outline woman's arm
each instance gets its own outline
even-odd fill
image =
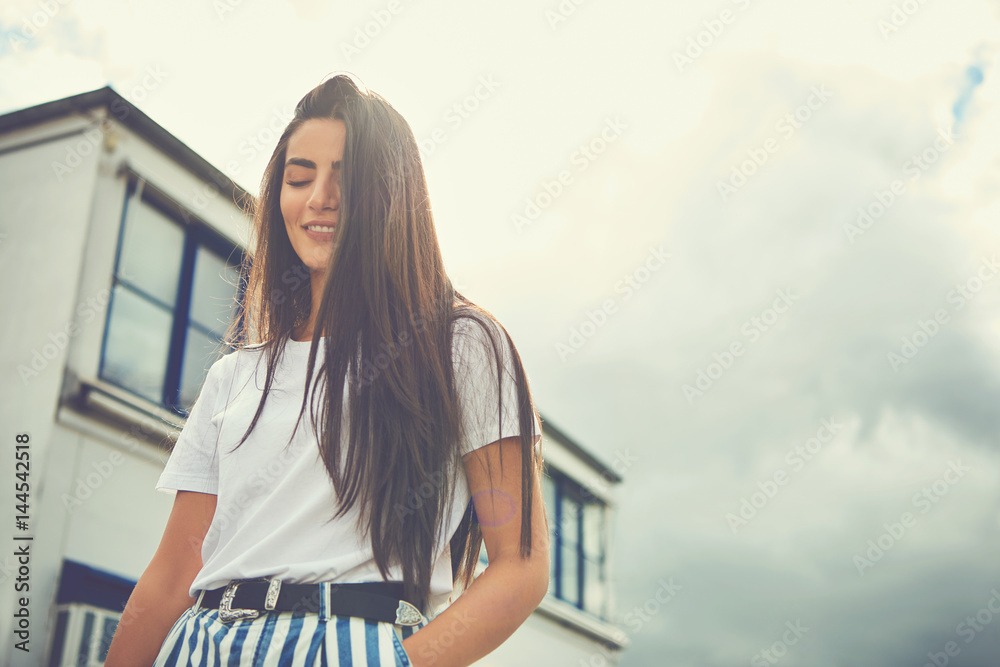
[[[521,453],[519,437],[512,437],[478,448],[463,457],[476,514],[480,522],[489,562],[487,567],[457,599],[430,622],[403,642],[404,648],[411,658],[413,667],[466,667],[496,649],[527,619],[547,593],[550,567],[548,531],[539,476],[534,476],[533,505],[531,509],[532,545],[530,558],[524,559],[519,555],[521,523]],[[500,461],[501,447],[503,451],[503,466]]]
[[[158,548],[129,598],[109,649],[104,667],[135,667],[152,665],[168,632],[186,608],[194,604],[196,599],[189,596],[188,589],[201,567],[201,546],[215,513],[217,495],[188,491],[177,491],[173,507]]]

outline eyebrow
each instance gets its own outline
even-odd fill
[[[293,157],[287,160],[285,167],[286,168],[290,166],[300,166],[311,169],[316,169],[316,163],[309,159]],[[343,161],[336,161],[331,163],[331,166],[335,169],[340,169]]]

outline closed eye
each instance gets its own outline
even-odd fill
[[[301,187],[307,184],[308,184],[309,181],[299,181],[295,182],[291,181],[287,181],[286,184],[287,184],[294,187]]]

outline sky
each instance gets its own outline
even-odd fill
[[[303,94],[333,73],[350,72],[400,110],[421,143],[439,238],[449,272],[458,289],[498,317],[518,345],[540,414],[606,462],[626,460],[617,504],[611,568],[618,621],[631,642],[619,664],[713,667],[776,664],[819,666],[996,665],[1000,649],[1000,162],[1000,2],[723,0],[667,3],[597,0],[486,3],[380,0],[342,5],[314,0],[183,2],[53,2],[50,17],[39,2],[14,0],[0,8],[0,113],[111,85],[170,132],[254,194],[280,124]],[[675,588],[667,603],[655,601],[665,581]]]

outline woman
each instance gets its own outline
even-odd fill
[[[541,429],[520,357],[502,325],[453,289],[443,267],[416,140],[406,121],[382,97],[336,75],[301,99],[265,170],[253,212],[252,259],[247,259],[245,299],[226,339],[239,349],[214,362],[156,487],[178,491],[160,545],[129,599],[107,657],[107,667],[146,665],[469,665],[495,649],[529,616],[548,590],[548,526],[540,494]],[[483,542],[490,564],[473,579]],[[342,400],[326,399],[328,387],[343,387]]]

